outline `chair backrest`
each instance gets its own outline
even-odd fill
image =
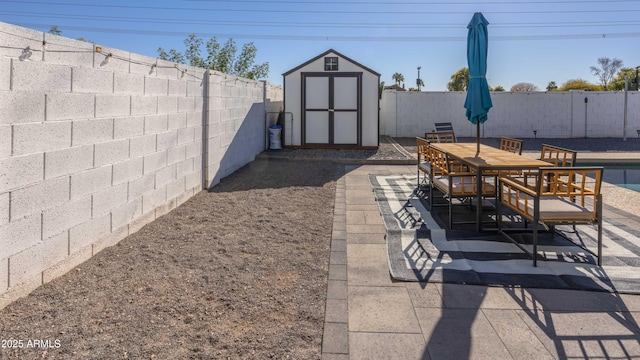
[[[435,143],[439,142],[438,135],[438,133],[436,132],[426,132],[424,136],[424,139],[431,143]]]
[[[454,143],[455,141],[455,136],[453,132],[426,132],[424,138],[431,143]]]
[[[419,137],[416,137],[416,142],[418,158],[419,163],[423,156],[426,160],[427,154],[427,150],[429,143],[428,139],[423,138]]]
[[[521,155],[522,151],[523,140],[506,137],[501,137],[500,140],[499,148],[502,150],[507,151]]]
[[[542,147],[540,160],[542,160],[553,164],[557,167],[573,167],[575,164],[577,153],[576,151],[547,144],[543,144]]]
[[[537,186],[541,189],[537,189],[541,196],[548,196],[561,195],[569,197],[578,195],[585,196],[597,196],[600,192],[603,172],[604,168],[600,166],[580,166],[576,167],[540,167],[539,172],[540,176],[537,177],[544,180],[538,182],[545,186]],[[584,205],[584,200],[580,205]]]
[[[449,172],[449,163],[448,158],[446,153],[440,150],[430,146],[428,146],[427,151],[427,159],[431,166],[431,171],[434,176],[438,176],[447,175]]]
[[[453,134],[454,130],[451,122],[439,122],[434,124],[435,128],[435,132],[452,132]]]
[[[536,199],[561,199],[566,203],[572,203],[583,208],[583,210],[579,210],[572,206],[568,207],[554,202],[547,202],[544,209],[545,218],[540,220],[550,223],[586,221],[595,221],[601,217],[601,187],[603,171],[603,167],[542,167],[537,171],[535,184],[532,188],[515,179],[508,177],[500,177],[501,203],[514,210],[530,220],[536,219],[536,203],[540,204],[538,211],[542,205]]]

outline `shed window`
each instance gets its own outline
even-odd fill
[[[337,71],[338,69],[338,58],[336,57],[325,57],[325,71]]]

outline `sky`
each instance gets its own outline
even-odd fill
[[[393,73],[403,74],[405,88],[415,87],[419,67],[424,91],[446,91],[451,75],[467,65],[466,54],[467,25],[475,12],[481,12],[490,23],[488,27],[489,40],[487,78],[491,87],[501,86],[508,91],[515,83],[532,83],[543,92],[551,80],[560,85],[571,79],[583,79],[593,83],[599,82],[589,68],[598,65],[598,57],[621,59],[625,67],[640,67],[640,0],[344,0],[158,0],[150,1],[122,0],[96,1],[90,0],[10,1],[0,0],[0,21],[46,32],[55,24],[66,38],[82,38],[97,44],[157,58],[159,47],[185,52],[184,40],[193,33],[205,41],[215,36],[222,45],[231,37],[240,49],[246,42],[253,42],[257,49],[256,63],[269,62],[268,81],[274,84],[283,84],[283,73],[330,49],[334,50],[379,73],[385,85],[393,85]]]

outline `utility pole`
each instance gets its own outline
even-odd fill
[[[419,66],[417,67],[418,75],[416,82],[418,91],[419,93],[421,90],[421,83],[420,74],[421,66]],[[637,72],[637,69],[636,70]]]

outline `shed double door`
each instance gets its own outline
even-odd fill
[[[361,73],[338,73],[334,74],[318,73],[303,73],[302,80],[303,122],[304,145],[360,145],[361,139]]]

